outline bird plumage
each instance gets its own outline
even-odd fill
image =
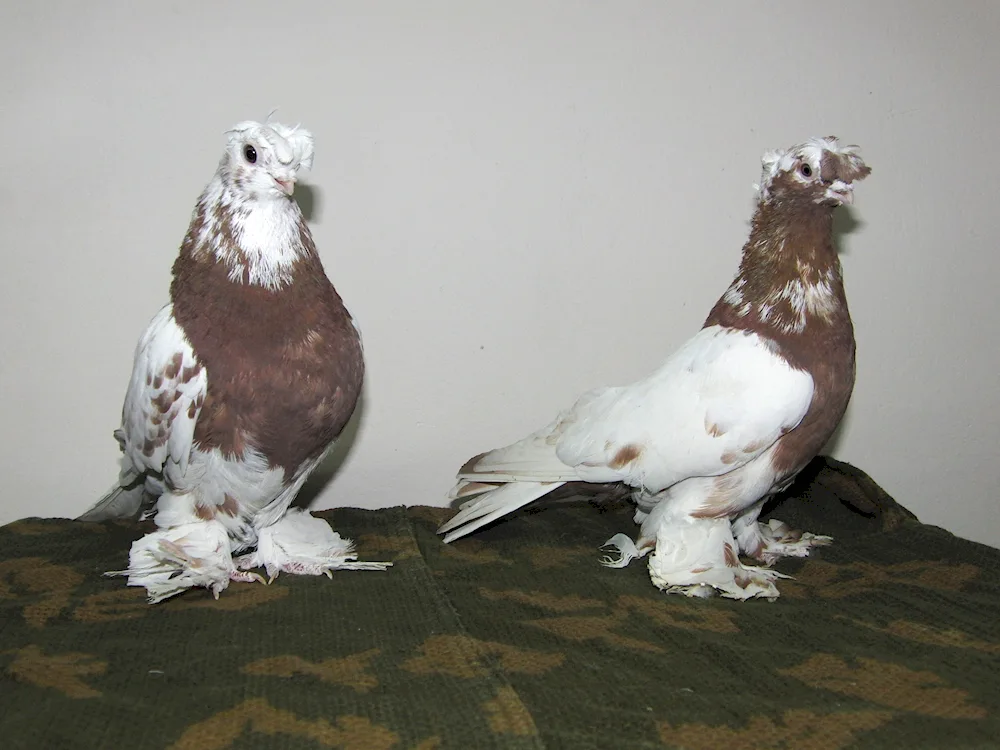
[[[844,147],[832,136],[765,154],[757,208],[737,276],[710,313],[702,329],[649,376],[631,385],[591,390],[546,427],[513,444],[472,458],[460,471],[450,497],[466,501],[457,514],[439,529],[449,543],[565,484],[576,482],[623,485],[631,489],[641,530],[637,542],[620,533],[607,543],[619,553],[604,560],[616,568],[651,552],[649,566],[652,582],[666,591],[702,596],[714,589],[729,597],[777,596],[775,571],[741,563],[738,550],[769,564],[782,555],[804,555],[830,538],[796,533],[778,524],[761,525],[756,518],[765,499],[788,485],[800,469],[823,447],[844,414],[854,384],[854,337],[832,234],[832,209],[852,200],[853,183],[871,172],[852,147]]]
[[[300,168],[312,166],[314,140],[308,131],[275,123],[242,122],[234,127],[215,175],[198,200],[173,271],[169,302],[153,319],[138,343],[117,437],[124,455],[118,484],[80,519],[95,521],[148,511],[159,529],[137,541],[130,552],[129,584],[147,587],[151,601],[159,601],[192,586],[208,586],[216,596],[233,580],[257,580],[250,568],[264,566],[271,577],[281,571],[318,574],[336,568],[381,568],[381,563],[357,563],[350,543],[332,532],[323,520],[287,510],[303,483],[330,448],[354,411],[365,373],[359,330],[325,273],[303,215],[291,196]]]

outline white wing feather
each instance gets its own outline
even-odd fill
[[[623,388],[608,389],[584,405],[575,407],[576,418],[568,424],[555,447],[560,460],[576,469],[579,479],[590,482],[620,481],[657,492],[692,476],[718,476],[748,463],[768,449],[781,435],[795,427],[806,414],[813,396],[813,380],[807,372],[793,368],[775,352],[767,340],[755,334],[714,326],[703,329],[672,355],[662,367],[645,380]],[[640,455],[623,465],[618,460],[624,447],[633,446]]]

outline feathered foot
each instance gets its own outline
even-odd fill
[[[770,519],[767,523],[754,522],[744,529],[737,532],[741,549],[748,555],[769,566],[783,557],[806,557],[814,547],[827,546],[833,542],[833,538],[795,530],[783,522],[776,519]]]
[[[601,548],[615,551],[605,555],[600,561],[605,567],[616,568],[625,568],[633,559],[640,559],[652,549],[652,544],[639,548],[632,539],[623,533],[618,533],[605,542]]]
[[[648,562],[651,581],[659,588],[667,593],[676,593],[703,598],[717,592],[725,597],[743,600],[756,597],[775,599],[780,595],[774,581],[788,576],[766,568],[745,565],[739,560],[736,542],[732,534],[729,521],[725,519],[676,519],[669,523],[662,523],[657,531],[656,547]]]
[[[357,562],[352,541],[343,538],[324,521],[299,508],[292,508],[276,523],[259,530],[256,551],[237,559],[237,566],[244,570],[264,566],[270,583],[282,572],[301,575],[316,575],[325,574],[332,579],[332,571],[337,569],[356,570],[384,570],[393,564],[386,562]]]
[[[128,570],[106,572],[107,576],[128,576],[127,586],[145,586],[150,603],[156,603],[194,587],[204,587],[210,590],[217,599],[231,580],[264,582],[260,575],[236,570],[230,554],[230,540],[225,528],[218,520],[185,524],[151,532],[133,543],[130,552]]]

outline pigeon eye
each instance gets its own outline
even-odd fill
[[[257,153],[253,146],[249,145],[246,145],[243,150],[244,156],[249,163],[252,164],[256,163],[257,159]]]
[[[812,167],[808,164],[802,164],[800,168],[800,172],[804,177],[808,178],[812,176],[813,172]]]

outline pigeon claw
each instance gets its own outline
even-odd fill
[[[260,574],[253,571],[241,570],[235,570],[230,573],[230,580],[237,582],[256,582],[267,585],[269,581],[265,580]]]
[[[110,575],[123,575],[128,577],[127,585],[145,587],[149,603],[156,603],[181,593],[189,588],[208,588],[216,599],[227,587],[235,570],[229,551],[229,540],[225,527],[216,521],[185,524],[150,532],[133,543],[129,555],[129,567],[123,571],[113,571]]]
[[[760,541],[760,549],[752,556],[766,565],[772,565],[783,557],[807,557],[814,547],[828,546],[834,542],[832,537],[794,530],[786,524],[776,519],[771,519],[765,523],[759,523]]]

